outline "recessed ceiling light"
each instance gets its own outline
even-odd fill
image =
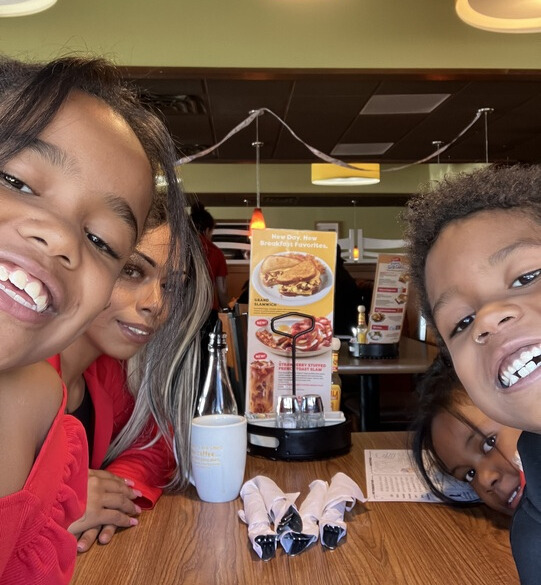
[[[53,6],[57,0],[0,0],[0,17],[11,17],[31,15],[45,10]]]
[[[385,153],[394,143],[385,142],[381,143],[345,143],[339,144],[331,151],[331,155],[335,156],[358,155],[373,155]]]
[[[389,95],[373,95],[366,103],[359,114],[364,115],[382,115],[405,114],[418,114],[429,113],[433,110],[448,98],[451,94],[393,94]]]
[[[458,16],[467,24],[474,27],[492,32],[515,33],[532,33],[541,31],[541,3],[537,0],[529,0],[517,2],[511,2],[507,0],[456,0],[455,6]]]

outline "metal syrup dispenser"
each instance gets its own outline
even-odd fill
[[[201,396],[198,403],[197,412],[198,416],[213,414],[238,414],[238,410],[231,383],[229,378],[226,359],[227,347],[227,334],[222,332],[222,322],[218,319],[213,331],[209,335],[209,359],[208,368]]]

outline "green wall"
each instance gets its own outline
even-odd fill
[[[541,55],[541,34],[505,35],[477,30],[462,23],[454,13],[454,0],[79,0],[60,0],[50,9],[34,16],[0,19],[0,52],[25,59],[42,60],[73,52],[100,54],[122,65],[196,67],[357,69],[538,69]],[[195,166],[185,173],[186,183],[193,182],[187,190],[205,192],[253,192],[252,181],[253,169],[240,171],[239,167],[221,171]],[[270,226],[313,228],[315,220],[341,221],[343,228],[352,227],[351,208],[269,208],[265,213]],[[397,208],[359,208],[358,227],[363,227],[367,236],[398,237]],[[306,166],[304,170],[280,169],[262,173],[262,192],[319,192],[298,174],[308,174]],[[409,192],[428,176],[424,169],[413,169],[405,175],[388,176],[371,191],[380,193]],[[245,208],[214,209],[216,217],[237,217]]]
[[[354,228],[353,209],[346,208],[327,207],[323,208],[311,207],[271,207],[263,209],[267,227],[314,230],[316,221],[340,222],[340,237],[347,237],[348,229]],[[403,208],[397,207],[372,207],[356,209],[356,228],[362,228],[365,237],[391,238],[401,238],[402,234],[399,215]],[[253,207],[208,207],[208,210],[216,220],[232,219],[239,220],[250,220]]]
[[[7,54],[42,59],[73,51],[101,53],[123,65],[219,67],[341,68],[409,69],[424,68],[459,68],[538,69],[541,50],[541,35],[504,35],[477,30],[461,22],[454,13],[454,0],[123,0],[58,0],[57,4],[47,11],[33,16],[0,19],[0,51]]]

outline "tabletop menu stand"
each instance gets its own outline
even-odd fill
[[[342,413],[325,413],[325,426],[314,428],[297,428],[293,429],[276,427],[276,419],[248,420],[248,452],[252,455],[281,460],[313,460],[329,458],[342,455],[348,452],[351,446],[351,421],[344,418]],[[315,326],[315,321],[312,315],[294,312],[290,312],[271,318],[271,328],[274,333],[291,338],[292,342],[291,354],[292,366],[292,376],[291,393],[296,395],[296,344],[297,338],[313,330]],[[278,320],[294,316],[309,319],[312,326],[293,335],[275,328],[275,324]]]

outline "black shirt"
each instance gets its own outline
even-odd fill
[[[510,536],[513,555],[519,574],[521,585],[539,585],[541,581],[541,435],[525,431],[521,435],[518,442],[518,449],[524,469],[526,484],[521,501],[514,514]]]

